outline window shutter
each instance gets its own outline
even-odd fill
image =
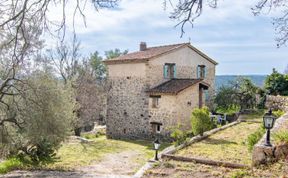
[[[207,74],[207,67],[204,67],[204,78],[206,78]]]
[[[174,65],[173,68],[173,78],[176,78],[176,65]]]
[[[169,66],[165,65],[163,67],[163,77],[166,78],[167,78],[167,67]]]
[[[201,70],[200,71],[200,66],[197,66],[197,78],[200,78],[200,74]]]

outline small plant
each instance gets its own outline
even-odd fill
[[[18,169],[22,167],[23,167],[23,163],[17,158],[10,158],[4,161],[5,162],[0,163],[0,174],[4,174],[13,170]]]
[[[247,171],[243,170],[240,170],[235,172],[230,176],[233,178],[242,178],[246,176],[247,175],[248,175]]]
[[[193,110],[191,118],[192,131],[194,134],[195,135],[199,135],[197,134],[203,135],[204,132],[209,130],[213,128],[213,124],[209,116],[209,111],[207,107],[204,107],[200,109],[197,108]]]
[[[277,144],[282,143],[288,143],[288,132],[283,130],[281,131],[279,131],[273,134],[272,136]]]
[[[277,111],[273,111],[273,115],[277,118],[278,118],[285,114],[286,113],[282,110],[275,110]]]
[[[262,126],[259,128],[253,133],[249,135],[247,140],[248,144],[248,150],[251,152],[252,151],[255,144],[261,139],[265,132],[265,130],[263,126]]]
[[[175,165],[171,163],[167,162],[164,162],[163,165],[165,168],[175,168]]]
[[[174,142],[173,142],[175,146],[177,146],[183,143],[187,140],[187,138],[189,135],[189,133],[180,129],[181,125],[179,125],[175,128],[173,128],[171,135],[172,139],[173,137]]]

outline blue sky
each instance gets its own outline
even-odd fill
[[[163,0],[139,0],[135,1],[127,0],[122,0],[116,10],[101,10],[97,13],[91,8],[86,8],[85,11],[87,23],[87,28],[84,27],[83,22],[80,18],[76,20],[76,31],[81,42],[82,46],[82,51],[86,56],[96,50],[103,54],[104,51],[116,48],[124,50],[127,49],[131,52],[138,50],[140,41],[144,41],[150,46],[187,42],[190,40],[191,44],[205,53],[219,63],[216,70],[217,75],[229,74],[233,75],[258,74],[267,74],[271,73],[273,67],[282,73],[288,62],[288,58],[287,47],[276,48],[275,36],[275,32],[269,16],[262,16],[254,17],[250,9],[255,4],[257,0],[241,1],[243,0],[219,0],[218,8],[212,9],[206,6],[203,10],[203,15],[196,20],[193,28],[187,24],[184,36],[180,39],[180,29],[173,26],[178,22],[173,21],[168,18],[171,9],[163,10]]]

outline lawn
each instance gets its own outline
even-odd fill
[[[93,142],[83,143],[76,142],[76,143],[71,142],[67,143],[64,143],[58,151],[57,155],[58,159],[53,163],[48,165],[47,167],[53,169],[62,169],[66,170],[72,169],[83,166],[87,166],[91,164],[96,164],[102,160],[105,156],[111,154],[115,154],[126,151],[137,152],[138,154],[130,160],[132,164],[138,165],[139,169],[146,162],[153,157],[155,151],[153,149],[153,145],[151,141],[137,140],[139,141],[118,140],[106,139],[105,135],[100,137],[91,139]],[[170,145],[166,144],[162,144],[161,150]]]
[[[251,152],[248,151],[247,140],[248,135],[249,135],[259,128],[261,123],[253,122],[241,122],[241,123],[216,133],[204,140],[193,144],[177,152],[176,155],[181,156],[202,158],[222,161],[231,162],[242,164],[251,165]],[[260,121],[262,116],[262,112],[242,117],[248,120],[247,121],[253,120],[254,121]]]
[[[74,170],[79,171],[83,171],[86,167],[92,166],[91,171],[93,171],[93,166],[98,164],[102,164],[101,166],[107,167],[111,164],[106,165],[102,163],[110,163],[109,162],[117,166],[129,169],[129,173],[133,174],[146,163],[149,159],[153,158],[154,153],[152,141],[137,140],[133,141],[129,140],[116,140],[108,139],[104,136],[99,136],[96,138],[90,135],[89,138],[91,138],[89,142],[82,142],[78,140],[74,139],[64,142],[61,146],[57,152],[56,158],[54,162],[44,165],[39,166],[27,165],[23,164],[16,159],[15,160],[11,159],[7,160],[0,164],[0,174],[6,173],[13,170],[18,169],[34,169],[49,170],[72,171]],[[170,145],[163,143],[160,148],[161,151],[166,147]]]
[[[152,169],[146,171],[144,178],[157,178],[161,177],[170,178],[189,177],[206,178],[252,178],[258,177],[265,178],[277,178],[283,176],[283,177],[288,174],[288,168],[287,163],[281,161],[272,165],[257,167],[259,168],[247,169],[233,169],[224,167],[212,166],[201,164],[183,162],[175,161],[169,160],[171,161],[166,161],[161,163]]]

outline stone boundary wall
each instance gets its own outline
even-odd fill
[[[264,164],[276,161],[282,158],[288,154],[288,144],[274,145],[273,142],[273,137],[271,137],[271,142],[273,146],[272,147],[268,147],[264,145],[266,140],[266,132],[261,139],[259,141],[254,147],[252,154],[252,165],[255,166],[262,164]],[[271,129],[271,136],[274,135],[272,134],[283,129],[288,129],[288,112],[285,113],[287,114],[285,114],[276,120],[275,125],[273,129]]]
[[[280,109],[285,111],[288,112],[288,96],[279,96],[281,95],[275,96],[271,95],[267,95],[266,98],[265,106],[268,108],[275,109],[273,110],[277,109],[276,110]]]

